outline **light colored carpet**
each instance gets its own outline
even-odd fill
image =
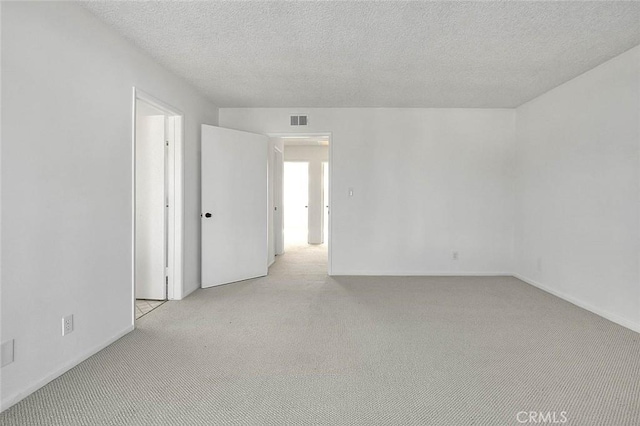
[[[137,322],[137,329],[0,415],[1,425],[71,425],[374,424],[494,425],[517,424],[518,411],[555,412],[566,412],[567,425],[640,425],[640,335],[610,322],[512,278],[344,277],[326,277],[326,252],[320,247],[305,247],[280,257],[267,277],[200,291],[180,302],[167,302]]]

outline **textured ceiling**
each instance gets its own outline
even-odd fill
[[[219,107],[515,107],[625,51],[640,43],[640,2],[374,2],[112,2],[84,2],[87,8],[161,63],[199,88]]]

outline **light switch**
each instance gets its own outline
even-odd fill
[[[348,196],[351,197],[353,196],[354,192],[353,188],[349,188],[348,191]]]

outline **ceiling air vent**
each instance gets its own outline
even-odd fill
[[[291,115],[290,118],[290,122],[291,126],[307,126],[308,122],[308,116],[306,115]]]

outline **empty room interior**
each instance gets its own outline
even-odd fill
[[[1,1],[0,232],[0,425],[320,425],[640,425],[640,1],[208,1],[204,2],[72,1]]]

